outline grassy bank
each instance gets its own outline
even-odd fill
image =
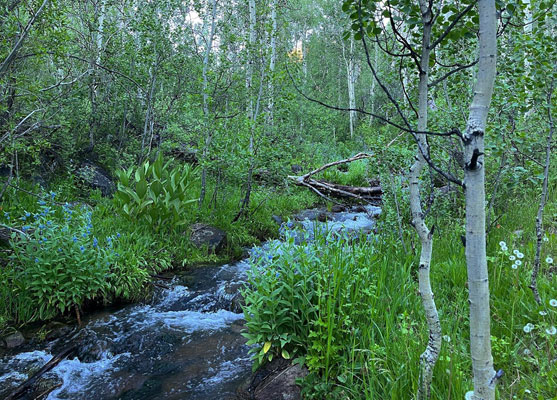
[[[21,326],[34,321],[44,321],[63,315],[74,316],[93,305],[141,299],[149,293],[151,276],[166,270],[227,261],[241,257],[247,247],[254,245],[263,239],[277,236],[279,225],[273,220],[272,215],[285,217],[300,209],[312,206],[316,199],[306,191],[293,187],[270,189],[257,186],[253,193],[250,211],[247,217],[232,223],[243,195],[238,185],[221,187],[217,208],[210,206],[208,201],[200,209],[193,202],[183,210],[179,224],[166,223],[156,226],[137,214],[128,215],[116,199],[103,198],[96,192],[80,196],[75,187],[65,183],[46,192],[35,186],[21,182],[20,189],[9,188],[3,198],[0,219],[3,226],[13,228],[10,243],[4,243],[0,272],[0,334],[8,325]],[[192,245],[189,239],[191,224],[201,222],[223,230],[227,235],[226,247],[217,254],[209,248],[198,248]],[[199,187],[193,187],[190,196],[196,196]],[[209,184],[209,194],[214,189]]]
[[[324,236],[312,245],[300,246],[287,242],[281,251],[261,262],[265,264],[264,274],[255,266],[251,279],[252,288],[246,290],[247,304],[245,311],[251,342],[260,344],[253,357],[261,363],[272,357],[292,358],[308,366],[310,373],[303,386],[306,399],[409,399],[417,390],[419,374],[419,358],[427,343],[428,333],[418,291],[416,272],[418,261],[416,252],[405,252],[395,231],[384,231],[373,242],[333,242]],[[539,306],[535,303],[529,285],[535,250],[534,222],[537,206],[536,198],[521,198],[520,206],[509,209],[490,233],[488,247],[492,312],[492,343],[496,369],[502,369],[506,375],[498,386],[499,398],[554,399],[557,382],[556,348],[557,342],[557,279],[552,255],[557,254],[557,237],[555,233],[555,197],[553,192],[546,214],[547,233],[542,252],[542,273],[539,279],[539,289],[543,303]],[[443,331],[443,348],[435,370],[432,399],[461,399],[472,387],[469,345],[467,274],[459,223],[456,219],[451,225],[439,225],[435,235],[432,280]],[[405,232],[406,243],[417,243],[412,232]]]

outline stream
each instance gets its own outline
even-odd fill
[[[113,399],[131,400],[154,399],[234,399],[237,388],[251,375],[251,364],[245,339],[241,335],[244,320],[240,306],[238,290],[244,283],[250,264],[248,258],[239,262],[211,267],[204,267],[176,273],[170,281],[161,281],[167,288],[158,288],[149,302],[133,304],[119,308],[110,308],[85,316],[81,330],[71,332],[57,339],[40,343],[31,343],[14,350],[0,350],[0,399],[11,393],[33,373],[69,344],[77,344],[77,355],[62,361],[42,377],[21,399],[85,399],[90,400]],[[298,225],[310,240],[316,229],[369,233],[375,228],[375,220],[381,209],[373,206],[360,207],[341,212],[332,213],[321,210],[307,210],[295,216]],[[278,242],[272,241],[250,251],[265,251]],[[326,218],[328,222],[317,222]]]

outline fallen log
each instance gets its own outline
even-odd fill
[[[318,184],[325,188],[333,190],[337,190],[341,192],[345,192],[364,197],[376,198],[382,196],[383,192],[381,186],[363,187],[342,185],[328,182],[320,180],[309,180],[315,182],[315,184]]]
[[[353,157],[329,163],[322,166],[302,176],[288,176],[288,178],[294,180],[297,185],[308,187],[311,190],[320,196],[337,204],[341,204],[330,197],[341,198],[349,198],[366,202],[377,202],[381,197],[383,193],[381,186],[361,187],[342,185],[315,179],[312,176],[330,167],[372,157],[365,153],[359,153]]]
[[[5,400],[12,400],[16,399],[20,397],[40,379],[45,373],[49,371],[53,368],[64,359],[71,355],[77,350],[77,346],[70,346],[54,356],[40,369],[28,379],[24,382],[13,392]]]

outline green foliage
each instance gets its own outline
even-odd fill
[[[417,256],[405,253],[395,233],[382,226],[378,242],[332,242],[320,236],[315,243],[295,245],[290,241],[255,255],[249,285],[245,290],[248,339],[260,347],[254,348],[253,356],[259,362],[281,355],[283,348],[290,357],[305,362],[311,372],[303,383],[304,398],[326,399],[364,399],[405,398],[416,391],[419,375],[419,355],[423,352],[428,335],[416,281]],[[521,206],[499,220],[501,226],[490,235],[488,247],[489,275],[493,311],[492,340],[496,367],[504,370],[506,376],[520,376],[513,385],[501,384],[498,389],[500,398],[553,398],[557,378],[552,356],[557,340],[553,327],[557,326],[557,294],[557,277],[551,272],[554,267],[552,256],[557,253],[557,236],[553,233],[546,235],[542,257],[542,272],[539,283],[543,304],[536,306],[529,286],[536,239],[532,231],[537,202],[527,197],[521,200]],[[432,283],[440,313],[444,342],[433,380],[432,399],[462,398],[471,386],[468,335],[468,314],[461,312],[468,307],[467,276],[458,224],[442,225],[436,230],[432,269]],[[554,230],[554,222],[547,218],[549,228]],[[498,245],[505,240],[505,249]]]
[[[133,219],[144,219],[150,224],[157,228],[169,224],[174,227],[186,224],[190,204],[196,201],[192,196],[192,187],[197,179],[196,170],[188,164],[178,165],[171,168],[171,161],[164,162],[160,153],[154,163],[147,161],[134,170],[131,166],[128,170],[121,170],[116,173],[119,179],[115,201],[122,209],[124,213]]]
[[[154,238],[139,230],[132,224],[126,225],[127,220],[117,220],[112,209],[107,209],[111,202],[105,202],[92,209],[86,206],[59,205],[53,201],[56,194],[52,192],[34,204],[25,200],[26,196],[19,196],[23,204],[29,205],[29,211],[11,208],[3,214],[5,225],[18,227],[20,233],[13,232],[10,244],[11,256],[7,267],[1,269],[0,314],[3,320],[22,323],[53,318],[68,311],[74,306],[81,307],[86,301],[108,302],[116,299],[129,300],[145,297],[145,286],[149,279],[148,260],[154,272],[169,268],[169,263],[162,250],[153,251]],[[122,228],[122,232],[114,232],[114,224]]]
[[[21,229],[22,233],[13,233],[10,244],[13,251],[11,268],[5,278],[17,303],[14,311],[16,320],[25,321],[37,319],[44,320],[65,312],[74,306],[79,306],[85,301],[102,295],[109,289],[108,282],[110,267],[118,258],[110,243],[100,243],[98,239],[91,234],[91,212],[83,207],[75,210],[70,206],[56,207],[47,205],[46,200],[40,200],[38,213],[25,212],[18,219],[25,224]],[[11,215],[5,215],[5,219],[11,219]]]
[[[285,242],[272,245],[271,249],[260,250],[252,254],[253,265],[244,294],[246,305],[244,311],[249,332],[245,335],[251,344],[262,343],[262,349],[254,349],[256,364],[277,355],[287,358],[304,357],[311,371],[323,371],[325,382],[330,377],[335,378],[341,374],[341,362],[345,356],[350,338],[355,334],[354,327],[356,323],[363,322],[374,314],[372,297],[375,285],[370,279],[369,268],[363,265],[375,258],[368,251],[364,238],[357,243],[348,237],[338,237],[332,233],[317,236],[315,241],[296,244],[294,239],[302,233],[286,230]]]
[[[368,178],[369,164],[369,160],[360,160],[348,164],[347,169],[345,171],[339,168],[329,168],[324,171],[323,174],[324,179],[328,181],[344,185],[355,186],[368,186],[369,184]]]

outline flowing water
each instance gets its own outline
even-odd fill
[[[62,349],[71,344],[77,344],[77,355],[62,361],[44,376],[36,389],[22,398],[34,399],[43,391],[49,400],[62,399],[123,399],[137,400],[146,399],[212,399],[217,400],[234,399],[237,387],[250,376],[251,365],[245,340],[241,335],[243,327],[243,315],[238,305],[238,289],[246,279],[249,263],[248,259],[234,263],[215,267],[205,267],[174,276],[171,282],[163,282],[167,289],[158,289],[150,302],[92,314],[85,319],[81,330],[45,344],[29,345],[19,352],[7,353],[0,359],[0,398],[5,397]],[[300,224],[310,237],[318,229],[371,232],[380,208],[368,206],[364,209],[327,215],[330,221],[326,224],[315,222],[320,213],[309,210],[299,215]],[[256,251],[265,251],[265,245]]]

